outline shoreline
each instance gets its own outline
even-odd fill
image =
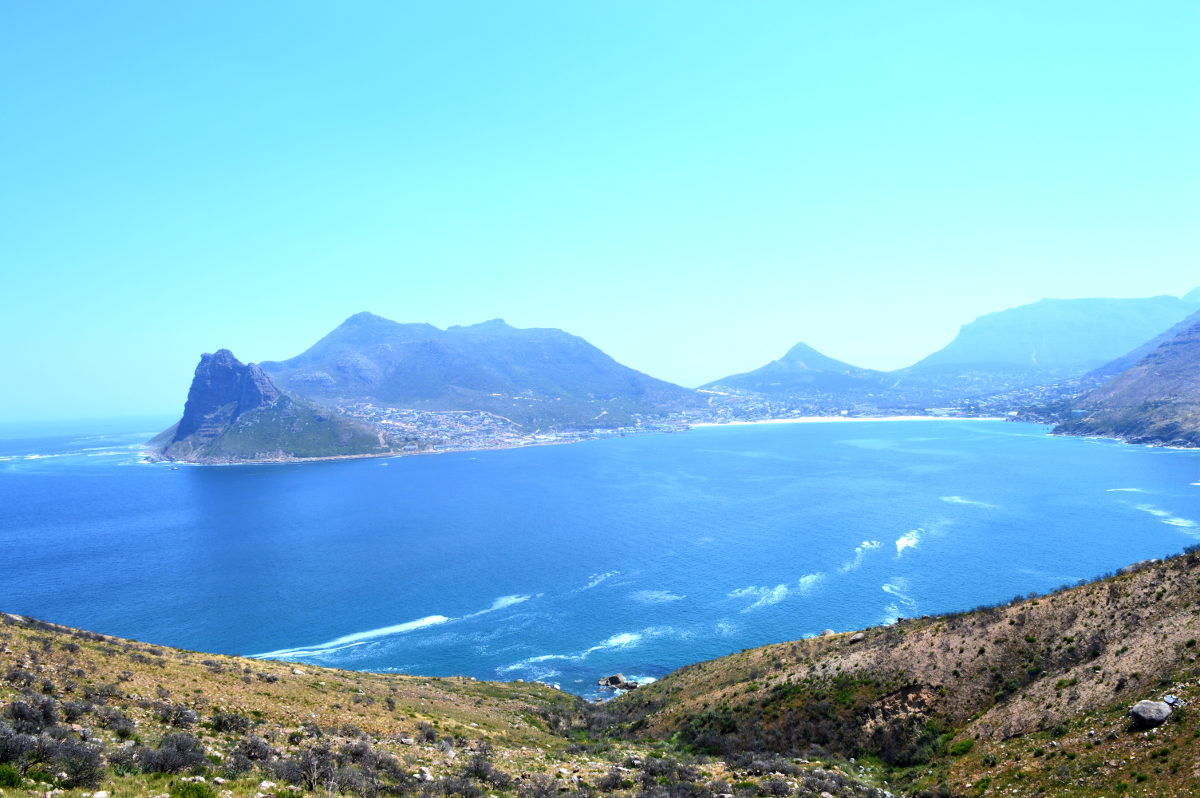
[[[572,440],[536,441],[506,446],[467,447],[409,452],[387,452],[302,458],[288,457],[234,461],[202,462],[164,458],[152,449],[142,449],[140,463],[148,465],[168,464],[172,465],[203,466],[283,465],[350,460],[394,458],[485,451],[504,451],[542,446],[570,445],[606,438],[596,437]],[[898,416],[869,417],[815,416],[747,421],[701,422],[688,423],[688,429],[759,425],[806,423],[928,421],[1004,421],[1003,417],[925,416]]]
[[[689,425],[694,428],[773,424],[808,423],[876,422],[919,421],[1004,421],[1004,417],[988,416],[941,416],[898,415],[894,416],[876,416],[864,417],[842,416],[809,416],[790,418],[718,422],[696,422]]]

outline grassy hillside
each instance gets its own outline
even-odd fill
[[[883,795],[837,769],[782,761],[787,776],[777,777],[759,767],[732,769],[721,761],[686,756],[665,743],[599,738],[607,714],[575,697],[543,685],[362,673],[183,651],[84,632],[13,615],[0,615],[0,795],[88,795],[99,789],[113,796],[168,796],[202,798],[263,795],[421,795],[557,797],[599,795],[707,796],[734,792],[748,796],[790,781],[792,794],[879,798]]]
[[[690,666],[604,705],[593,705],[543,685],[351,672],[183,651],[97,635],[11,615],[0,617],[0,793],[142,795],[217,798],[257,794],[527,796],[633,795],[660,798],[819,796],[1194,796],[1200,773],[1200,714],[1191,706],[1200,699],[1200,554],[1192,552],[1060,592],[960,614],[904,620],[896,625],[767,646]],[[1168,694],[1183,701],[1158,728],[1136,728],[1125,714],[1132,703]]]
[[[1133,702],[1175,694],[1186,701],[1199,700],[1200,555],[1193,553],[1058,593],[956,615],[906,620],[891,626],[764,647],[687,667],[617,702],[629,732],[651,738],[670,738],[694,750],[727,753],[752,750],[813,757],[850,756],[874,762],[889,780],[915,790],[946,790],[953,795],[1082,795],[1195,795],[1200,719],[1188,708],[1176,711],[1164,726],[1148,732],[1130,730],[1125,712]]]

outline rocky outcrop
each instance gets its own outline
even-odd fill
[[[190,438],[198,445],[212,439],[245,413],[275,404],[281,393],[266,374],[255,363],[243,364],[226,348],[211,354],[203,354],[195,372],[182,417],[176,430],[173,443]]]
[[[213,353],[203,355],[196,369],[182,416],[178,424],[149,442],[154,456],[169,460],[205,463],[253,462],[357,456],[390,453],[377,430],[280,391],[263,370],[253,363],[243,364],[226,348]]]

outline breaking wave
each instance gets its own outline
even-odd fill
[[[951,504],[964,505],[992,509],[998,509],[998,505],[990,503],[969,499],[959,496],[945,496],[940,497],[941,501]]]
[[[1197,528],[1196,521],[1176,516],[1172,512],[1147,504],[1141,505],[1136,505],[1135,509],[1159,518],[1162,523],[1173,526],[1183,528]]]
[[[920,541],[921,537],[925,530],[919,527],[906,533],[896,540],[895,544],[898,558],[906,548],[915,547]]]
[[[882,544],[878,541],[868,540],[870,541],[863,541],[859,546],[854,549],[854,556],[852,560],[848,561],[841,566],[839,570],[844,573],[854,570],[862,565],[867,552],[881,548]]]
[[[477,617],[525,602],[533,597],[526,595],[510,595],[497,598],[488,608],[456,618],[440,615],[432,615],[414,620],[346,635],[316,645],[296,647],[249,655],[254,658],[265,659],[293,659],[317,657],[353,647],[364,645],[377,639],[410,633],[422,629]]]
[[[663,604],[681,600],[687,597],[684,595],[677,594],[664,590],[641,590],[630,594],[630,599],[637,602],[645,604]]]

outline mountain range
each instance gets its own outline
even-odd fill
[[[708,383],[705,388],[728,388],[776,397],[843,402],[871,401],[881,407],[914,406],[945,402],[1077,378],[1095,371],[1098,377],[1119,373],[1173,334],[1193,314],[1200,312],[1200,288],[1185,297],[1163,296],[1129,299],[1050,299],[985,315],[964,326],[948,345],[911,366],[889,372],[864,369],[828,357],[801,343],[785,356],[751,372],[732,375]]]
[[[704,399],[688,389],[649,376],[621,364],[581,338],[556,329],[517,329],[498,319],[470,326],[457,326],[442,330],[429,324],[402,324],[366,312],[354,315],[301,354],[281,362],[262,362],[261,367],[285,390],[324,404],[342,405],[358,402],[434,410],[483,410],[500,415],[526,428],[613,427],[630,423],[640,414],[656,415],[674,409],[702,406]]]
[[[857,367],[823,355],[802,342],[762,368],[716,380],[695,391],[654,378],[623,365],[583,339],[556,329],[517,329],[499,319],[443,330],[428,324],[398,323],[367,312],[353,315],[302,353],[286,360],[243,365],[226,349],[201,358],[180,423],[150,442],[158,457],[199,462],[228,462],[385,454],[421,438],[419,430],[403,441],[382,435],[379,414],[398,409],[421,411],[480,411],[524,434],[626,427],[669,418],[729,420],[720,414],[721,403],[761,396],[765,403],[750,412],[768,414],[802,401],[808,411],[825,412],[849,406],[862,410],[917,409],[1065,381],[1072,394],[1122,373],[1118,383],[1087,395],[1062,431],[1087,429],[1102,434],[1192,443],[1191,400],[1199,387],[1190,378],[1192,338],[1200,317],[1200,288],[1183,298],[1047,300],[987,315],[964,326],[951,344],[907,368],[886,373]],[[1140,428],[1134,419],[1155,419],[1150,427]]]

